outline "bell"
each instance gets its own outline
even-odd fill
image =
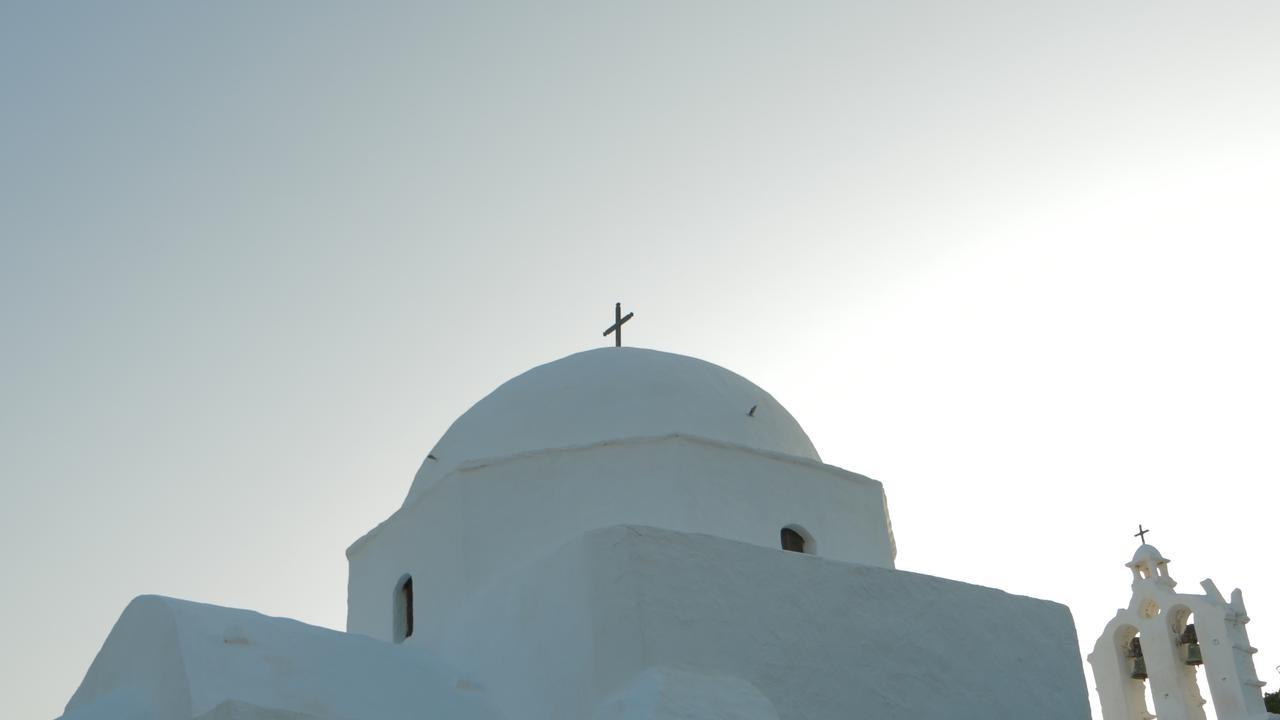
[[[1135,658],[1134,659],[1131,674],[1131,678],[1141,680],[1147,679],[1148,677],[1145,665],[1145,659],[1140,656]]]
[[[1199,643],[1190,643],[1185,646],[1186,650],[1186,656],[1184,660],[1186,665],[1203,665],[1203,659]]]
[[[1140,658],[1143,654],[1139,637],[1133,637],[1130,641],[1126,649],[1125,656],[1129,658]]]
[[[1184,663],[1187,665],[1203,665],[1203,659],[1194,624],[1188,624],[1179,637],[1179,643],[1184,647]]]

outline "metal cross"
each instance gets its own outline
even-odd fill
[[[633,317],[634,313],[632,312],[623,317],[621,313],[621,303],[615,303],[615,323],[603,332],[603,336],[607,336],[614,332],[615,336],[615,347],[621,347],[622,343],[622,325]]]
[[[1140,523],[1139,528],[1139,532],[1134,535],[1134,537],[1140,537],[1143,544],[1145,544],[1145,534],[1151,531],[1148,529],[1144,529]]]

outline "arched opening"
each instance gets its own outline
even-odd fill
[[[413,585],[411,576],[406,574],[398,582],[394,593],[393,604],[393,638],[396,643],[402,642],[413,634],[414,626]]]
[[[1154,698],[1148,677],[1145,658],[1140,635],[1134,626],[1124,626],[1119,629],[1116,636],[1117,648],[1123,660],[1122,665],[1126,676],[1124,694],[1126,696],[1125,705],[1130,713],[1125,720],[1148,720],[1156,717]]]
[[[1187,607],[1178,607],[1169,612],[1170,628],[1177,652],[1177,658],[1181,672],[1185,673],[1187,692],[1186,702],[1191,719],[1204,718],[1208,720],[1217,720],[1217,714],[1213,706],[1200,644],[1196,628],[1194,613]]]
[[[815,554],[816,548],[812,536],[802,528],[796,525],[789,525],[780,530],[780,542],[783,550],[807,554]]]

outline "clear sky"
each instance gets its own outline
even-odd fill
[[[1280,577],[1276,563],[1280,409],[1280,2],[938,2],[406,4],[244,3],[2,3],[0,18],[0,544],[8,556],[0,586],[0,716],[37,719],[58,716],[126,602],[142,592],[167,594],[344,627],[347,545],[399,505],[421,460],[450,422],[495,385],[535,364],[600,344],[617,299],[636,312],[627,343],[697,356],[736,370],[773,393],[804,425],[826,460],[885,483],[902,567],[1069,604],[1085,647],[1127,597],[1134,531],[1143,522],[1187,591],[1205,577],[1245,592],[1261,678],[1280,682]]]

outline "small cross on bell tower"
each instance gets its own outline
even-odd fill
[[[1145,544],[1145,534],[1151,531],[1148,529],[1144,529],[1140,523],[1139,528],[1139,532],[1134,535],[1134,537],[1139,537],[1142,544]]]

